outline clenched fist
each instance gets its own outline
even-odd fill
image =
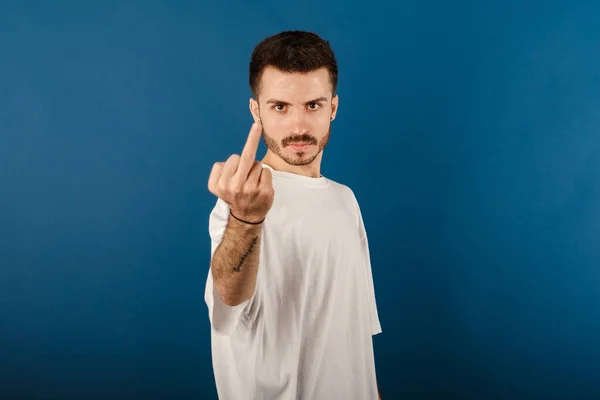
[[[256,160],[256,154],[262,131],[260,123],[254,123],[251,129],[241,155],[231,155],[225,163],[221,162],[214,163],[208,182],[209,191],[227,203],[231,212],[235,217],[250,222],[259,222],[263,220],[273,204],[274,196],[271,171],[267,168],[263,169],[261,163]]]

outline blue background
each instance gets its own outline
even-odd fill
[[[340,67],[340,109],[323,162],[323,174],[352,187],[360,201],[370,239],[374,275],[383,333],[374,339],[379,383],[385,399],[501,399],[600,398],[600,2],[530,1],[451,2],[432,0],[388,3],[284,2],[65,2],[2,1],[0,9],[0,399],[216,399],[210,356],[209,324],[203,294],[209,259],[208,215],[216,199],[205,188],[211,164],[241,150],[251,122],[248,106],[247,68],[252,47],[267,35],[290,29],[313,30],[332,42]]]

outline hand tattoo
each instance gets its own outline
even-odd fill
[[[248,249],[241,257],[239,264],[237,266],[233,267],[233,271],[237,272],[241,272],[241,267],[243,263],[247,256],[251,253],[253,248],[257,242],[258,240],[258,236],[256,236],[252,241],[249,248]]]

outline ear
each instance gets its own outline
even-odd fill
[[[332,99],[332,111],[331,120],[334,120],[336,117],[337,112],[339,104],[339,96],[336,94]]]
[[[254,120],[254,122],[261,122],[260,120],[259,107],[258,103],[255,99],[251,98],[250,97],[249,104],[249,109],[252,116]]]

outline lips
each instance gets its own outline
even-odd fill
[[[302,150],[307,148],[311,146],[311,144],[309,143],[296,143],[288,145],[295,150]]]

